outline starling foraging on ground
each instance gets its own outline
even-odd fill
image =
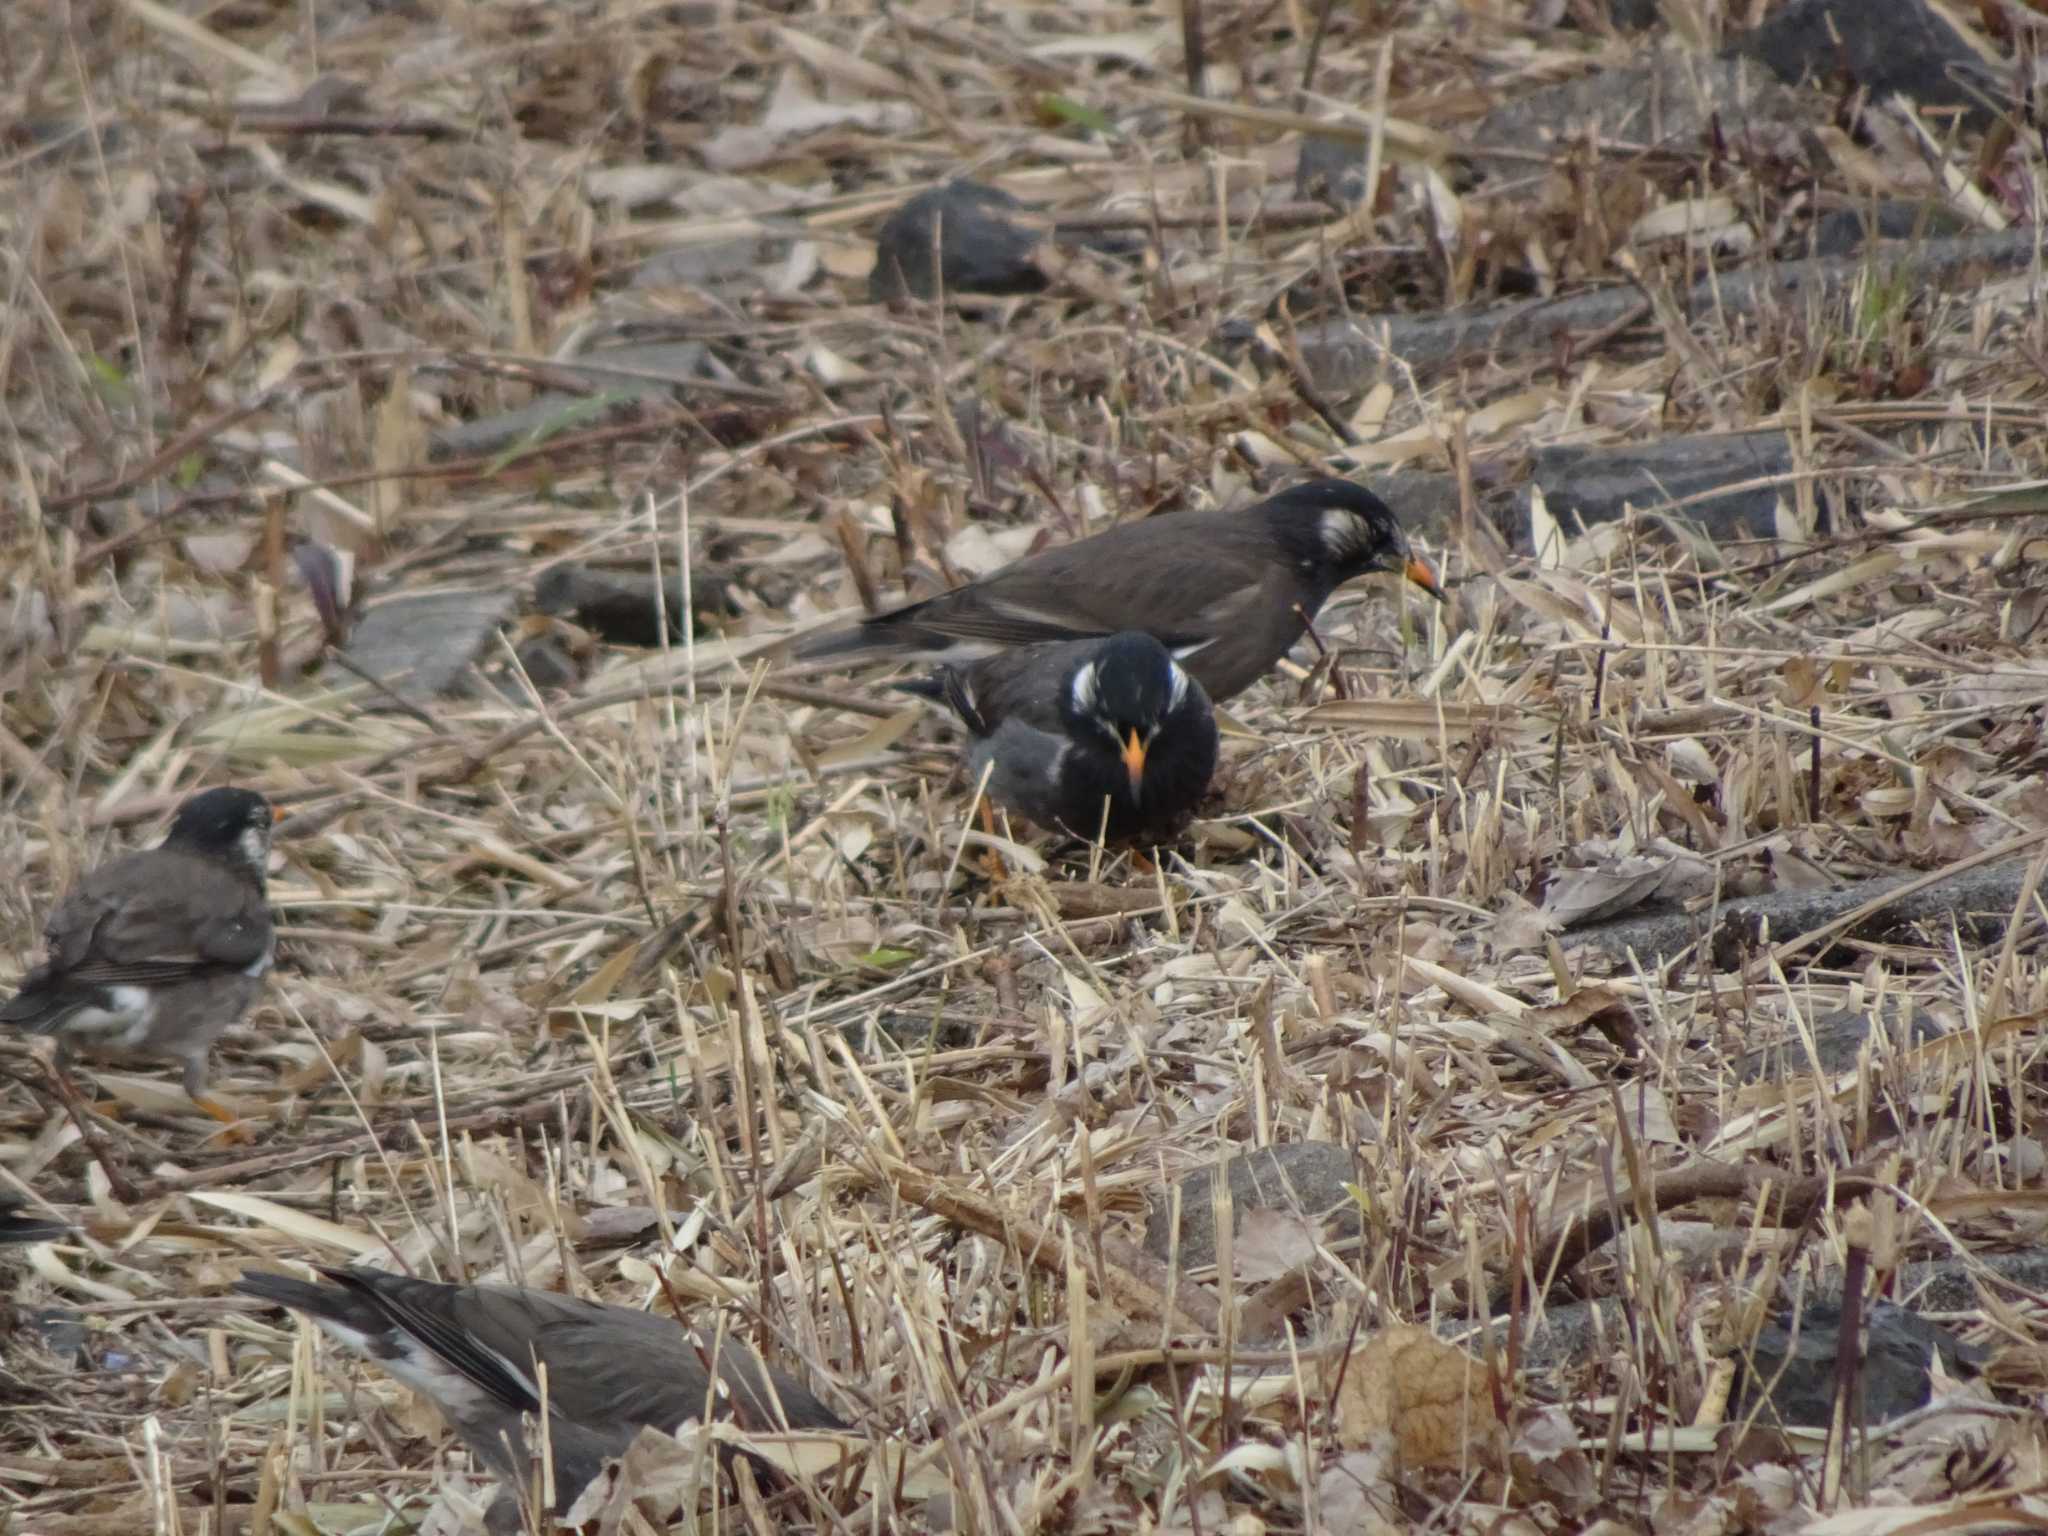
[[[245,789],[218,788],[195,795],[181,805],[163,844],[117,858],[88,874],[52,913],[45,928],[47,959],[25,976],[16,995],[0,1008],[0,1023],[56,1038],[59,1072],[75,1049],[94,1054],[172,1058],[183,1064],[183,1086],[198,1108],[227,1123],[235,1116],[205,1096],[208,1056],[213,1041],[244,1014],[260,992],[274,953],[274,929],[265,891],[265,872],[275,814],[264,796]]]
[[[1102,639],[1033,644],[957,665],[941,666],[931,677],[899,686],[949,704],[971,732],[968,775],[978,785],[986,773],[988,798],[1016,814],[1082,838],[1157,843],[1176,835],[1205,795],[1217,764],[1218,732],[1210,705],[1199,683],[1153,637],[1132,630]]]
[[[1371,572],[1397,572],[1440,599],[1444,596],[1433,569],[1413,555],[1391,511],[1377,496],[1350,481],[1325,477],[1293,486],[1248,509],[1158,516],[1117,526],[1091,538],[1050,548],[944,594],[799,641],[793,655],[810,659],[875,652],[956,659],[1039,642],[1105,637],[1123,630],[1142,630],[1169,648],[1213,702],[1226,702],[1266,673],[1298,642],[1324,602],[1342,583]]]
[[[358,1268],[319,1268],[326,1285],[249,1271],[236,1282],[238,1292],[302,1312],[331,1337],[432,1400],[478,1459],[505,1482],[485,1519],[492,1536],[509,1536],[524,1529],[519,1499],[532,1471],[523,1417],[541,1414],[543,1370],[557,1516],[567,1511],[607,1459],[621,1456],[643,1426],[671,1433],[686,1421],[737,1416],[748,1430],[844,1429],[845,1423],[793,1376],[765,1364],[745,1344],[689,1332],[670,1318],[532,1289],[443,1284]]]

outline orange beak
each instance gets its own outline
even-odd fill
[[[1441,602],[1448,600],[1432,567],[1425,560],[1411,556],[1406,563],[1403,573],[1408,581],[1418,586]]]
[[[1145,745],[1138,731],[1134,727],[1130,732],[1121,756],[1129,776],[1134,800],[1140,798],[1145,758]]]

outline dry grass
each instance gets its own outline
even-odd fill
[[[1560,285],[1613,280],[1632,220],[1706,185],[1764,230],[1812,192],[1810,166],[1576,149],[1473,187],[1441,155],[1492,101],[1632,57],[1479,5],[1336,7],[1308,97],[1296,94],[1314,7],[1205,6],[1209,103],[1186,98],[1179,20],[1143,7],[977,13],[913,4],[783,17],[725,5],[16,3],[0,65],[5,550],[0,555],[0,902],[12,970],[79,869],[151,832],[188,787],[233,776],[286,801],[279,982],[215,1062],[256,1141],[223,1149],[146,1068],[95,1077],[125,1109],[108,1136],[145,1198],[117,1209],[65,1116],[19,1085],[0,1098],[0,1162],[45,1197],[98,1207],[90,1239],[35,1251],[14,1295],[85,1319],[89,1365],[9,1344],[25,1404],[0,1416],[0,1482],[24,1532],[360,1531],[431,1507],[452,1442],[402,1390],[221,1299],[244,1262],[368,1256],[418,1272],[711,1304],[951,1491],[938,1507],[876,1460],[869,1486],[718,1508],[719,1528],[1226,1529],[1795,1525],[1824,1507],[2038,1521],[2040,1300],[2007,1298],[1958,1326],[2004,1353],[1996,1406],[1950,1404],[1847,1458],[1797,1438],[1735,1453],[1721,1390],[1775,1272],[2028,1248],[2041,1230],[2042,912],[2025,904],[2001,942],[1852,943],[1719,974],[1576,959],[1532,915],[1561,872],[1682,843],[1721,893],[1945,867],[2045,829],[2039,501],[1929,518],[2039,478],[2042,329],[2032,275],[1942,297],[1885,290],[1737,328],[1664,316],[1582,353],[1407,372],[1337,405],[1366,468],[1517,469],[1531,447],[1762,425],[1797,448],[1771,538],[1722,547],[1649,515],[1512,556],[1481,517],[1436,532],[1456,601],[1441,611],[1365,586],[1327,612],[1345,696],[1295,672],[1243,697],[1212,812],[1156,872],[1039,842],[990,883],[941,729],[882,692],[774,670],[762,647],[853,602],[846,538],[892,596],[907,528],[914,584],[1012,558],[1034,532],[1236,496],[1275,468],[1342,464],[1342,446],[1284,368],[1203,351],[1225,322],[1429,307],[1494,298],[1495,262],[1541,256]],[[734,575],[742,618],[661,653],[605,652],[573,693],[524,687],[509,634],[484,658],[505,689],[396,711],[364,683],[311,677],[322,628],[289,547],[346,555],[363,590],[526,589],[551,562],[715,564]],[[1057,210],[1124,216],[1148,263],[1082,256],[1045,297],[888,312],[864,303],[873,228],[908,191],[966,170]],[[1147,1195],[1234,1150],[1312,1138],[1355,1147],[1363,1243],[1331,1249],[1272,1219],[1176,1287],[1132,1246]],[[605,397],[504,453],[429,461],[433,430],[530,400],[538,366],[570,340],[606,335],[704,340],[732,381],[653,404]],[[1519,1337],[1580,1219],[1629,1229],[1570,1277],[1609,1306],[1605,1346],[1520,1377],[1501,1348],[1474,1343],[1475,1374],[1394,1325],[1452,1321],[1514,1294]],[[1304,214],[1289,190],[1297,110],[1366,137],[1391,178],[1379,217]],[[1800,1044],[1835,1009],[1933,1017],[1959,1042],[1880,1041],[1852,1070],[1824,1076]],[[1930,167],[1881,142],[1819,195],[1851,202],[1877,174],[1920,197]],[[677,248],[732,263],[745,281],[633,282]],[[1790,1040],[1784,1089],[1738,1083],[1735,1056]],[[358,82],[338,133],[299,94],[320,74]],[[1685,1242],[1679,1215],[1750,1235],[1736,1255]],[[1812,1212],[1795,1246],[1772,1226],[1788,1187]],[[2040,185],[2024,134],[2000,174]]]

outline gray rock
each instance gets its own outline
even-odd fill
[[[1987,1282],[1986,1276],[2003,1279],[2022,1292],[2048,1290],[2048,1251],[2037,1248],[2013,1253],[1991,1254],[1965,1260],[1951,1259],[1919,1261],[1901,1267],[1895,1290],[1916,1311],[1932,1313],[1967,1313],[1982,1307],[1980,1285],[2011,1298],[2011,1291]]]
[[[1610,20],[1617,29],[1638,31],[1648,29],[1662,20],[1659,0],[1606,0]]]
[[[1836,209],[1817,220],[1810,237],[1813,256],[1847,256],[1877,242],[1917,239],[1929,237],[1948,238],[1967,232],[1964,222],[1944,208],[1911,201],[1886,200],[1873,209],[1861,207]]]
[[[1752,1344],[1742,1386],[1741,1413],[1756,1412],[1761,1425],[1826,1426],[1831,1419],[1839,1356],[1855,1342],[1842,1338],[1842,1312],[1838,1301],[1820,1299],[1766,1321]],[[1868,1305],[1860,1369],[1862,1423],[1880,1424],[1926,1404],[1931,1394],[1931,1361],[1938,1354],[1947,1373],[1955,1375],[1985,1359],[1985,1352],[1905,1308],[1882,1300]]]
[[[507,592],[458,590],[401,595],[367,608],[350,637],[346,655],[356,666],[406,700],[417,701],[443,694],[469,690],[472,684],[471,670],[513,608],[513,598]],[[356,680],[349,670],[331,663],[323,669],[323,680],[337,686]],[[366,707],[377,708],[380,701],[374,696],[364,701]]]
[[[1837,1074],[1852,1070],[1877,1021],[1869,1011],[1843,1009],[1813,1020],[1814,1055],[1823,1074]],[[1806,1077],[1813,1064],[1797,1034],[1788,1031],[1784,1039],[1750,1051],[1736,1060],[1737,1073],[1744,1082]],[[1908,1046],[1920,1044],[1944,1032],[1926,1014],[1914,1014]]]
[[[1712,489],[1789,473],[1792,466],[1789,442],[1781,431],[1745,434],[1674,437],[1624,448],[1561,446],[1539,447],[1533,458],[1533,480],[1543,491],[1549,511],[1568,535],[1582,522],[1587,525],[1620,520],[1630,504],[1643,511]],[[1765,485],[1727,491],[1677,510],[1672,515],[1699,526],[1716,539],[1744,533],[1770,535],[1774,530],[1780,487]]]
[[[1299,1141],[1262,1149],[1236,1157],[1224,1166],[1239,1229],[1246,1211],[1277,1208],[1325,1221],[1335,1214],[1336,1230],[1327,1237],[1333,1241],[1359,1237],[1363,1229],[1362,1214],[1345,1186],[1359,1181],[1354,1153],[1338,1144]],[[1179,1262],[1183,1269],[1203,1268],[1217,1262],[1212,1166],[1199,1169],[1181,1180]],[[1148,1216],[1144,1247],[1163,1262],[1174,1248],[1170,1200],[1156,1198]]]
[[[737,300],[759,289],[762,274],[787,257],[790,240],[761,235],[675,247],[652,254],[634,273],[628,285],[632,288],[694,287]]]
[[[582,679],[583,673],[574,656],[553,635],[541,635],[524,640],[516,647],[520,668],[534,687],[545,692],[574,688]],[[523,701],[523,695],[514,687],[508,686],[503,690],[507,696]]]
[[[1899,1268],[1895,1288],[1902,1304],[1881,1303],[1888,1311],[1879,1340],[1887,1347],[1899,1338],[1926,1338],[1927,1347],[1914,1346],[1923,1364],[1929,1348],[1939,1347],[1966,1364],[1980,1359],[1982,1352],[1919,1314],[1968,1314],[1981,1310],[1983,1303],[1979,1288],[1987,1275],[2001,1277],[2023,1292],[2048,1288],[2048,1251],[2037,1249],[2018,1253],[1913,1262]],[[1525,1327],[1521,1357],[1524,1370],[1542,1372],[1598,1362],[1626,1333],[1621,1302],[1610,1299],[1599,1303],[1579,1302],[1545,1306],[1539,1320]],[[1841,1270],[1821,1275],[1813,1291],[1838,1338]],[[1480,1347],[1469,1322],[1445,1319],[1438,1330],[1477,1351]],[[1914,1324],[1894,1325],[1889,1314],[1904,1311],[1927,1333],[1907,1334]],[[1499,1344],[1506,1343],[1506,1319],[1497,1316],[1491,1324]],[[1783,1325],[1769,1339],[1767,1347],[1782,1347]],[[1925,1401],[1925,1371],[1921,1371],[1920,1401]],[[1825,1389],[1831,1402],[1832,1378]]]

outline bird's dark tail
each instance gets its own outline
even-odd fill
[[[389,1318],[374,1302],[345,1286],[316,1284],[265,1271],[245,1271],[231,1287],[237,1293],[303,1313],[316,1320],[331,1321],[361,1334],[376,1334],[389,1327]]]
[[[70,1230],[68,1224],[29,1213],[26,1202],[17,1196],[0,1195],[0,1244],[20,1244],[44,1241],[60,1237]]]
[[[814,633],[795,641],[789,655],[796,660],[817,660],[876,651],[900,656],[937,655],[951,651],[962,643],[962,637],[919,621],[918,615],[927,606],[923,602],[891,611],[846,626]]]
[[[49,986],[48,967],[38,967],[24,977],[16,994],[0,1006],[0,1023],[30,1033],[44,1033],[53,1030],[70,1014],[82,1006],[87,999],[72,995],[62,988]]]
[[[791,659],[805,661],[853,655],[886,642],[885,637],[877,635],[869,623],[861,622],[804,636],[795,642],[790,651]]]

